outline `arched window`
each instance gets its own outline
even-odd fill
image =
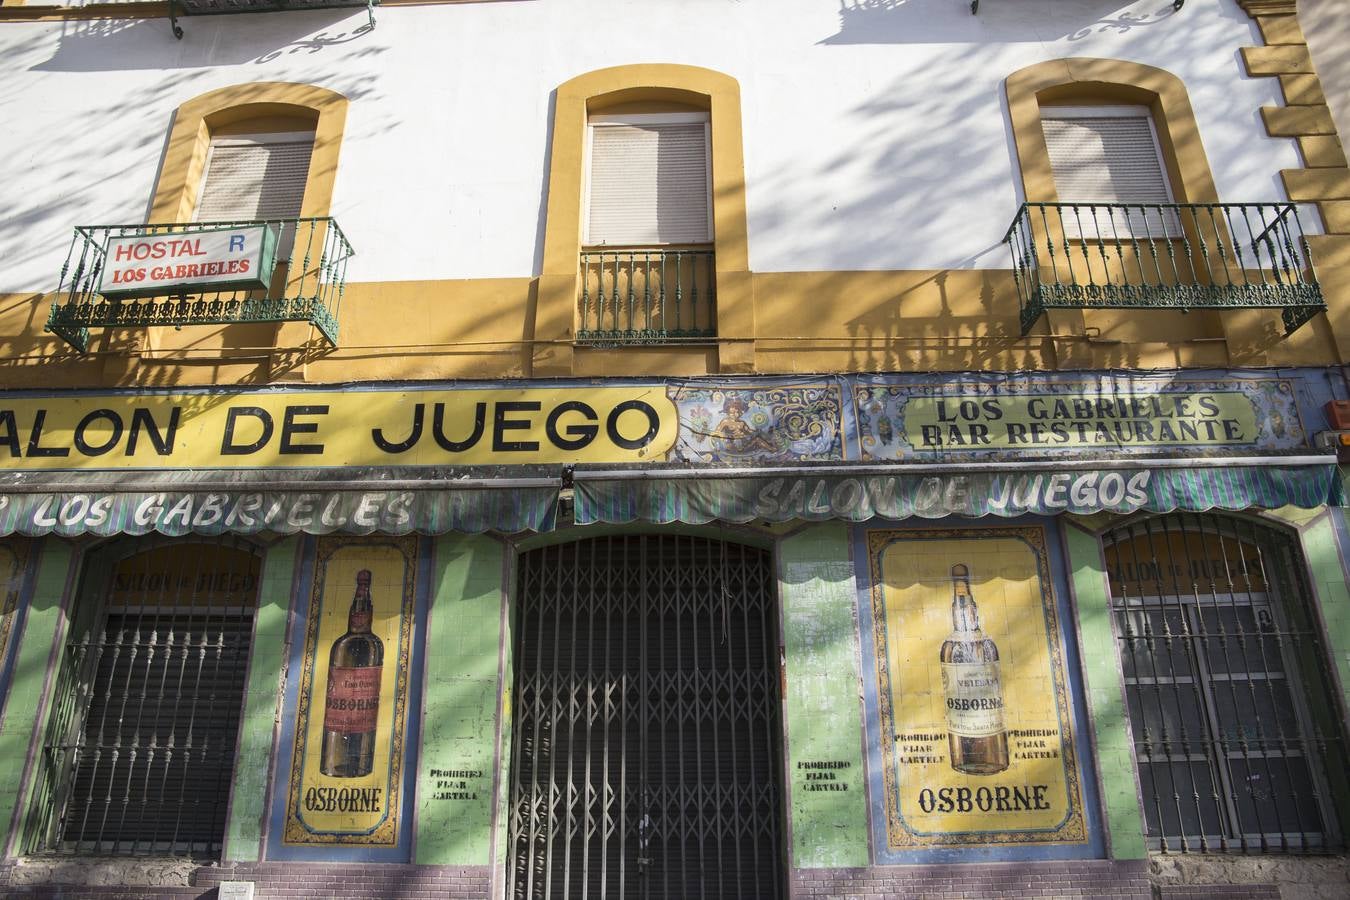
[[[151,222],[182,222],[245,218],[323,217],[329,214],[348,102],[341,94],[311,85],[261,81],[218,89],[184,103],[177,111],[152,204]]]
[[[541,294],[552,296],[547,286],[556,278],[559,301],[567,285],[576,310],[574,336],[580,342],[648,344],[728,337],[738,329],[725,327],[750,311],[749,281],[735,276],[748,272],[739,89],[733,78],[705,69],[668,63],[613,67],[579,76],[558,87],[554,118]]]
[[[1041,107],[1041,124],[1058,202],[1091,208],[1099,205],[1123,207],[1119,221],[1106,222],[1079,215],[1065,216],[1064,226],[1069,237],[1095,236],[1102,231],[1108,236],[1180,236],[1179,221],[1170,206],[1175,200],[1151,112],[1146,106],[1106,105]],[[1156,216],[1147,214],[1156,207]]]
[[[186,539],[116,544],[91,555],[74,605],[43,743],[43,753],[26,850],[87,855],[177,855],[214,859],[222,852],[258,594],[261,559],[258,547],[241,540],[222,538],[207,541]]]
[[[1180,513],[1130,522],[1107,533],[1104,540],[1112,606],[1127,695],[1148,838],[1154,848],[1169,851],[1317,852],[1333,849],[1339,840],[1334,796],[1345,789],[1344,753],[1323,644],[1295,543],[1280,533],[1245,520],[1221,515]]]

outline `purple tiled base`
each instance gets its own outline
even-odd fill
[[[0,896],[25,900],[178,900],[215,898],[217,885],[223,881],[246,881],[255,883],[255,900],[427,900],[481,900],[491,894],[491,871],[490,867],[421,866],[384,864],[292,863],[287,862],[202,867],[194,872],[191,887],[123,887],[56,885],[6,886],[9,873],[0,868]]]
[[[1146,860],[1082,861],[911,866],[880,866],[863,868],[795,870],[791,893],[795,900],[811,900],[829,898],[858,898],[864,900],[887,898],[921,898],[935,900],[1006,900],[1041,897],[1128,898],[1152,900]]]

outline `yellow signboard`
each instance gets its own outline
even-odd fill
[[[359,845],[367,847],[395,847],[399,845],[416,551],[415,537],[385,539],[325,538],[320,541],[304,651],[284,841],[286,845]]]
[[[875,650],[889,849],[896,850],[967,845],[1081,843],[1088,841],[1057,620],[1041,528],[1003,528],[986,530],[882,531],[869,533]]]
[[[628,387],[431,390],[148,394],[9,399],[0,400],[0,465],[8,469],[229,468],[394,465],[457,465],[563,463],[623,463],[663,459],[674,443],[678,427],[677,409],[660,384]]]
[[[1205,392],[1097,395],[1093,394],[1029,394],[992,397],[915,397],[907,401],[904,421],[907,434],[917,449],[959,449],[964,450],[1071,449],[1166,445],[1205,446],[1241,445],[1255,442],[1259,430],[1252,398],[1239,391],[1214,390]]]

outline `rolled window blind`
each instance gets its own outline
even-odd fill
[[[1148,115],[1122,115],[1118,116],[1066,117],[1042,118],[1042,124],[1059,202],[1069,204],[1152,204],[1173,202]],[[1179,233],[1176,215],[1171,211],[1130,210],[1127,215],[1117,212],[1114,219],[1098,210],[1097,228],[1107,232],[1112,221],[1123,236],[1128,232],[1140,237],[1150,229],[1155,235]],[[1078,221],[1091,213],[1066,211],[1064,215],[1066,228],[1073,232]],[[1083,233],[1094,229],[1084,220],[1080,225]]]
[[[712,233],[708,202],[708,135],[706,123],[592,125],[587,244],[701,243],[711,241]]]
[[[292,141],[247,143],[235,140],[213,142],[195,219],[202,222],[297,218],[300,214],[313,146],[312,138]]]

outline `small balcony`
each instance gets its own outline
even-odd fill
[[[1321,289],[1313,275],[1296,206],[1288,203],[1224,204],[1097,204],[1024,203],[1002,240],[1010,246],[1021,308],[1020,331],[1025,336],[1046,310],[1064,308],[1093,309],[1116,308],[1198,310],[1202,309],[1279,308],[1288,335],[1326,308]]]
[[[605,248],[582,251],[577,341],[598,346],[642,345],[709,341],[716,336],[716,294],[714,252],[710,249]]]
[[[177,19],[179,14],[187,16],[343,8],[366,8],[369,22],[366,30],[374,27],[373,8],[380,0],[169,0],[168,8],[172,33],[178,39],[183,38],[183,30]]]
[[[377,4],[376,0],[172,0],[186,15],[200,15],[237,13],[358,7],[363,8]]]
[[[349,259],[355,254],[337,223],[330,218],[301,218],[260,221],[99,226],[77,226],[45,328],[83,353],[88,351],[93,328],[304,322],[314,327],[330,346],[337,347],[339,313]]]

